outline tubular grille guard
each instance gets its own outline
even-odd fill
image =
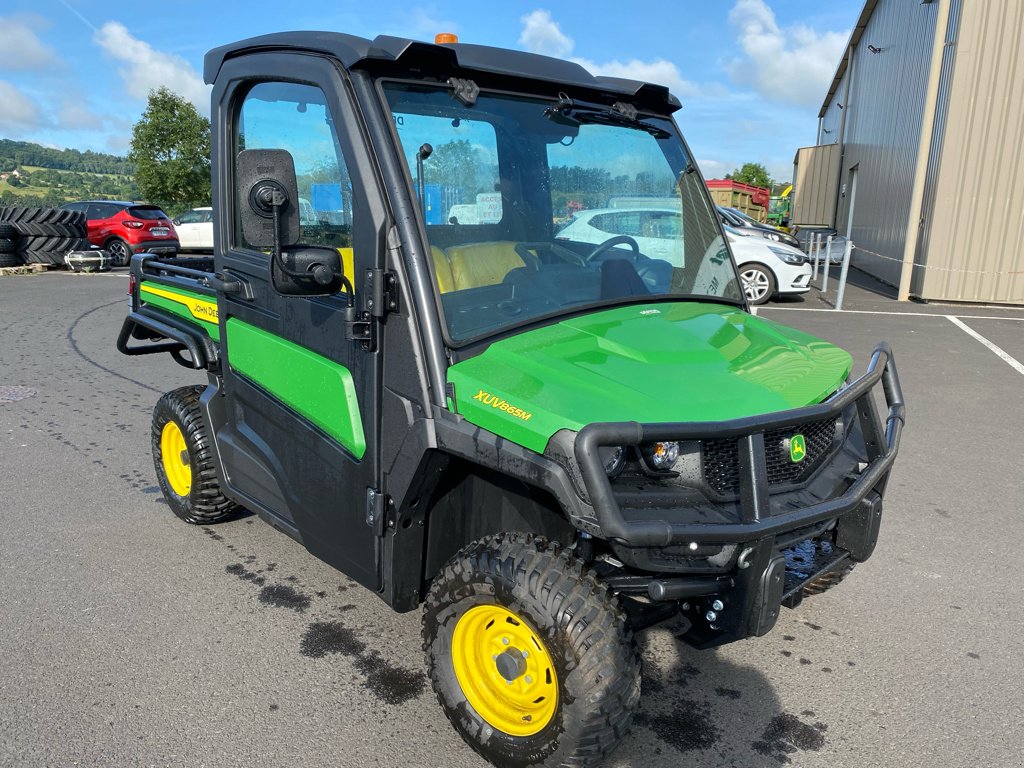
[[[835,517],[853,509],[872,489],[883,487],[897,453],[905,417],[905,407],[893,353],[887,343],[880,343],[873,351],[866,373],[824,403],[803,408],[721,422],[691,422],[644,424],[629,422],[590,424],[581,429],[576,438],[574,452],[585,484],[604,536],[630,546],[665,546],[678,541],[741,543]],[[684,524],[658,520],[625,520],[603,469],[598,449],[603,446],[634,445],[649,442],[682,440],[731,440],[737,445],[741,521],[731,524]],[[769,517],[769,483],[764,434],[841,417],[842,410],[855,402],[870,463],[842,496],[779,515]],[[871,390],[881,381],[888,410],[884,428],[876,410]]]

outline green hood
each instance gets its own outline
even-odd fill
[[[631,305],[577,317],[496,342],[481,354],[448,368],[448,380],[455,388],[457,409],[468,421],[532,450],[542,453],[552,435],[563,428],[577,431],[588,423],[628,421],[647,422],[719,421],[801,407],[818,402],[841,386],[853,363],[848,352],[811,336],[727,306],[689,303]]]

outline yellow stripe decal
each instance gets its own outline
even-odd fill
[[[217,303],[194,298],[143,283],[140,287],[140,292],[152,294],[183,305],[188,309],[192,316],[199,320],[210,323],[217,323],[219,319]]]

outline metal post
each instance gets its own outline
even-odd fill
[[[830,266],[827,260],[822,269],[821,293],[826,293],[828,289],[829,269]]]
[[[837,299],[835,307],[836,310],[842,310],[843,300],[853,245],[852,240],[847,239],[837,293]]]
[[[812,281],[817,279],[819,266],[819,256],[818,251],[814,250],[812,246],[809,246],[809,254],[813,251]]]
[[[824,260],[825,267],[827,269],[831,262],[831,253],[833,237],[832,235],[829,235],[827,239],[826,246],[826,252]]]

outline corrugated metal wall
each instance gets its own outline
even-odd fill
[[[1024,54],[1021,50],[1024,37],[1024,5],[1018,0],[990,0],[963,3],[948,111],[932,212],[925,211],[927,232],[926,271],[918,292],[925,298],[968,301],[1024,303],[1024,99],[1020,96],[1024,77]]]
[[[838,191],[838,174],[839,148],[837,144],[826,144],[813,147],[798,148],[794,168],[794,191],[790,221],[791,225],[807,227],[834,227],[835,204]]]
[[[848,215],[850,168],[857,166],[857,192],[852,234],[853,243],[888,258],[879,258],[857,250],[852,263],[894,286],[899,282],[911,193],[914,177],[938,3],[921,4],[918,0],[889,0],[878,3],[853,54],[852,66],[845,77],[852,77],[846,110],[845,151],[840,178],[840,197],[835,227],[845,235]],[[826,112],[822,125],[838,134],[840,119],[836,102],[843,99],[844,88],[839,88]],[[879,50],[874,54],[869,45]]]

